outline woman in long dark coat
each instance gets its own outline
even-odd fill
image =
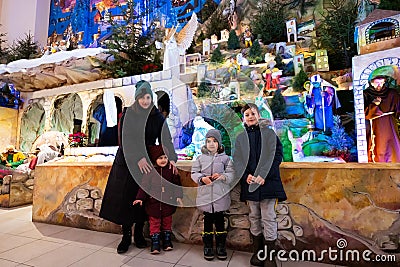
[[[123,237],[117,248],[117,253],[125,253],[132,242],[132,227],[135,222],[134,233],[134,239],[135,245],[139,248],[143,248],[147,246],[146,241],[143,236],[143,227],[146,220],[146,215],[143,207],[137,205],[133,206],[132,204],[136,197],[143,174],[151,171],[151,165],[146,148],[151,145],[155,145],[157,140],[167,148],[170,152],[170,161],[173,165],[176,161],[177,157],[172,144],[172,139],[164,118],[157,108],[153,104],[151,85],[146,81],[140,81],[136,84],[135,101],[132,106],[125,108],[120,123],[120,143],[108,180],[105,191],[99,216],[122,226]]]

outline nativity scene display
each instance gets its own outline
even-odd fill
[[[284,161],[309,161],[356,162],[360,160],[360,140],[365,139],[365,154],[370,162],[398,162],[400,158],[398,89],[399,85],[399,73],[396,49],[398,45],[400,12],[392,10],[380,10],[375,2],[363,1],[352,7],[348,4],[340,7],[329,5],[324,1],[280,1],[278,5],[268,2],[262,3],[259,10],[246,9],[247,2],[227,1],[208,1],[204,3],[155,1],[154,7],[145,12],[144,1],[110,1],[90,0],[84,1],[51,1],[48,41],[34,65],[27,67],[18,61],[5,63],[0,78],[5,81],[2,88],[3,106],[17,108],[23,103],[19,94],[105,79],[123,79],[110,85],[114,94],[109,98],[106,87],[89,97],[80,93],[60,94],[40,102],[28,103],[22,122],[20,143],[24,149],[34,149],[31,144],[44,132],[49,130],[62,132],[71,140],[66,146],[79,147],[118,146],[117,122],[123,108],[128,105],[126,93],[114,88],[134,85],[140,79],[147,78],[156,81],[172,80],[167,89],[160,85],[155,91],[159,108],[167,120],[174,139],[174,145],[186,160],[196,156],[202,132],[212,127],[237,134],[241,124],[218,114],[225,109],[232,110],[241,119],[240,109],[245,103],[252,102],[258,106],[262,117],[281,139],[284,145]],[[377,52],[387,51],[393,60],[383,61],[382,66],[390,70],[377,69],[363,75],[363,114],[357,114],[352,68],[357,68],[350,56],[366,56],[365,61],[377,61]],[[339,29],[334,28],[322,14],[324,10],[329,11],[329,19],[341,19],[336,15],[343,11],[351,15],[353,26],[345,24]],[[340,31],[356,31],[354,44],[347,48],[341,46]],[[185,98],[174,96],[175,78],[184,88]],[[266,22],[261,18],[281,13],[280,19]],[[44,115],[40,120],[30,121],[24,117],[40,116]],[[36,134],[27,133],[25,127],[34,127]],[[232,138],[223,139],[227,147],[231,147]],[[183,112],[180,101],[188,101]],[[113,112],[113,118],[108,117],[107,112]],[[391,143],[389,152],[384,145]],[[28,112],[40,112],[36,116]],[[322,42],[329,37],[329,42]]]

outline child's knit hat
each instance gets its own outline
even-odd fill
[[[168,157],[168,152],[166,148],[164,146],[160,145],[156,145],[152,146],[149,146],[148,151],[150,160],[154,165],[156,162],[156,161],[160,156],[165,155]]]
[[[220,130],[213,129],[211,129],[207,132],[206,137],[207,138],[208,138],[212,137],[216,139],[220,147],[222,144],[222,140],[221,135],[219,131]]]

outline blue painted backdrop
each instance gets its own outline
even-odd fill
[[[67,40],[74,34],[81,33],[82,39],[79,43],[87,46],[94,42],[94,35],[98,34],[99,38],[101,39],[109,34],[108,26],[104,22],[108,20],[105,17],[107,10],[114,16],[118,16],[121,12],[120,8],[112,5],[112,0],[51,0],[48,36],[52,36],[53,34],[62,35],[62,39]],[[193,12],[199,13],[207,0],[137,0],[135,9],[138,14],[142,14],[143,10],[150,9],[150,14],[146,16],[143,27],[146,27],[153,19],[158,18],[165,22],[167,28],[178,25],[178,30],[184,26],[186,22],[191,16]],[[119,2],[123,7],[127,0],[119,0]],[[212,0],[217,4],[222,0]]]

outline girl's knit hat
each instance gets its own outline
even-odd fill
[[[150,160],[154,165],[156,162],[156,161],[160,156],[165,155],[168,157],[168,151],[165,146],[159,145],[155,145],[153,146],[149,146],[148,151]]]
[[[219,131],[220,130],[213,129],[211,129],[207,132],[206,137],[207,138],[208,138],[212,137],[216,139],[220,147],[222,144],[222,140],[221,135]]]

